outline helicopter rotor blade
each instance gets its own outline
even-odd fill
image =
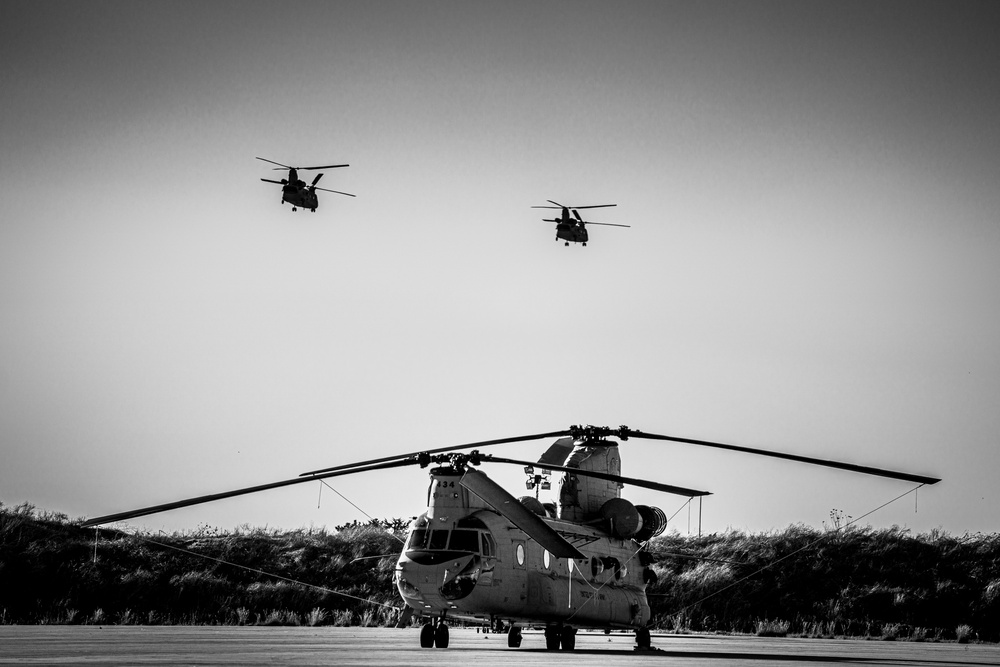
[[[356,197],[356,195],[344,192],[332,190],[331,189],[321,188],[313,186],[311,189],[326,192],[334,193],[352,197]]]
[[[297,484],[311,481],[361,472],[399,467],[419,464],[416,458],[386,462],[375,465],[362,466],[347,470],[314,475],[307,477],[300,477],[218,493],[205,495],[128,511],[93,518],[82,523],[82,527],[92,527],[186,507]]]
[[[314,178],[311,184],[311,186],[315,187],[318,182],[323,176],[324,174],[321,172]]]
[[[572,212],[573,214],[580,223],[585,223],[580,215],[576,209],[573,209]]]
[[[654,490],[686,497],[694,497],[712,495],[712,492],[696,490],[634,478],[564,466],[548,463],[524,461],[502,457],[484,456],[481,462],[493,462],[536,467],[547,470],[555,470],[580,476],[591,477]]]
[[[618,227],[631,227],[631,225],[620,224],[612,223],[607,223],[587,221],[580,221],[583,222],[587,225],[615,226]]]
[[[271,179],[262,178],[259,180],[266,182],[282,185],[286,184],[281,181]]]
[[[345,464],[309,472],[301,473],[300,477],[321,475],[327,472],[344,470],[360,466],[365,466],[425,455],[431,455],[462,450],[548,438],[573,435],[572,431],[568,429],[559,431],[497,439],[464,444],[433,449],[427,449],[406,454],[391,456],[350,464]]]
[[[579,206],[565,206],[551,200],[545,200],[550,202],[554,206],[535,205],[530,208],[563,209],[590,209],[595,208],[616,207],[616,204],[597,205]]]
[[[305,170],[313,170],[333,168],[341,168],[351,166],[348,164],[337,164],[335,165],[329,165],[306,167],[298,167],[298,169]]]
[[[882,469],[843,462],[816,458],[761,449],[726,444],[702,440],[646,433],[625,428],[624,433],[629,437],[633,437],[682,443],[765,456],[866,474],[930,485],[942,481],[938,478],[909,473]]]
[[[348,167],[350,164],[342,164],[328,165],[304,167],[295,167],[279,163],[275,161],[260,157],[256,157],[256,159],[276,165],[284,169],[311,170]]]
[[[476,495],[532,538],[553,555],[560,558],[584,559],[588,558],[561,536],[538,516],[481,471],[469,469],[465,472],[460,480],[460,484]]]
[[[267,159],[266,158],[256,157],[256,159],[277,165],[284,168],[285,169],[292,169],[295,167],[290,167],[290,166]]]

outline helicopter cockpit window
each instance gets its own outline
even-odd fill
[[[447,548],[448,534],[448,530],[435,530],[431,532],[430,541],[429,539],[428,548],[434,550],[443,550]]]
[[[452,532],[449,549],[453,551],[464,551],[476,553],[479,551],[479,544],[478,531],[470,530],[457,529]]]
[[[407,550],[424,548],[426,543],[428,534],[431,531],[423,530],[414,530],[411,534],[409,541],[406,546]]]

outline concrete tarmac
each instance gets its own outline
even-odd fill
[[[0,626],[0,665],[244,665],[432,666],[555,665],[660,665],[706,667],[828,666],[867,665],[882,667],[932,667],[1000,665],[1000,645],[898,642],[692,635],[653,635],[654,652],[636,652],[632,635],[579,632],[573,652],[545,651],[542,633],[526,631],[520,649],[508,649],[505,635],[477,633],[474,629],[452,628],[449,649],[420,649],[417,629],[314,627],[146,626]]]

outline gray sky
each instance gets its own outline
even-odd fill
[[[863,523],[963,532],[1000,530],[1000,298],[1000,46],[995,2],[261,3],[7,2],[0,23],[0,502],[91,516],[295,476],[307,470],[392,454],[594,423],[824,457],[944,477],[944,481],[872,514]],[[858,518],[913,485],[689,446],[631,440],[623,445],[623,474],[715,492],[703,503],[704,530],[768,530],[799,522],[819,526],[834,508]],[[149,528],[333,525],[366,517],[330,491],[312,484],[142,519]],[[427,474],[410,469],[336,479],[332,485],[372,517],[413,516],[425,506]],[[328,170],[322,185],[359,196],[323,195],[317,213],[292,213],[257,155],[288,164],[351,163],[348,169]],[[550,199],[577,205],[617,203],[590,218],[633,227],[592,227],[589,247],[563,247],[535,206]],[[625,497],[675,513],[685,499],[626,488]],[[495,451],[514,458],[536,458],[548,441]],[[490,467],[488,473],[519,494],[520,472]],[[688,511],[681,509],[672,525],[686,532]]]

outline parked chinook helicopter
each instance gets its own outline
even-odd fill
[[[578,212],[579,209],[585,209],[609,207],[613,207],[617,204],[582,206],[565,206],[551,200],[546,200],[555,206],[535,206],[531,208],[561,209],[561,214],[559,218],[551,219],[543,219],[543,221],[556,223],[556,240],[563,239],[567,247],[570,242],[581,243],[585,247],[589,239],[589,235],[586,229],[587,224],[622,227],[630,227],[630,225],[584,221]]]
[[[353,197],[357,195],[318,187],[317,184],[324,174],[318,174],[309,185],[298,178],[297,170],[313,170],[348,167],[348,164],[344,164],[308,167],[293,167],[260,157],[255,158],[276,165],[281,168],[288,170],[288,177],[279,181],[271,179],[261,178],[262,181],[282,185],[282,205],[286,202],[292,204],[293,213],[300,207],[315,212],[318,206],[317,190]]]
[[[520,647],[522,625],[545,625],[546,649],[573,650],[577,628],[634,629],[638,649],[650,649],[650,612],[645,586],[656,579],[644,543],[666,529],[666,515],[656,507],[636,505],[621,497],[621,487],[631,485],[689,497],[705,496],[708,492],[622,476],[618,442],[633,438],[677,442],[778,458],[922,484],[935,484],[938,478],[772,451],[638,431],[625,427],[572,426],[565,430],[471,443],[363,461],[307,472],[291,479],[94,518],[82,525],[96,526],[221,499],[338,476],[415,465],[431,470],[426,510],[413,520],[395,570],[395,584],[406,606],[429,620],[420,628],[420,647],[449,647],[448,618],[488,621],[495,627],[506,621],[508,647]],[[489,462],[524,466],[530,489],[556,471],[560,473],[556,503],[542,503],[536,496],[514,497],[477,468]],[[478,448],[553,437],[558,439],[535,462],[483,454]]]

